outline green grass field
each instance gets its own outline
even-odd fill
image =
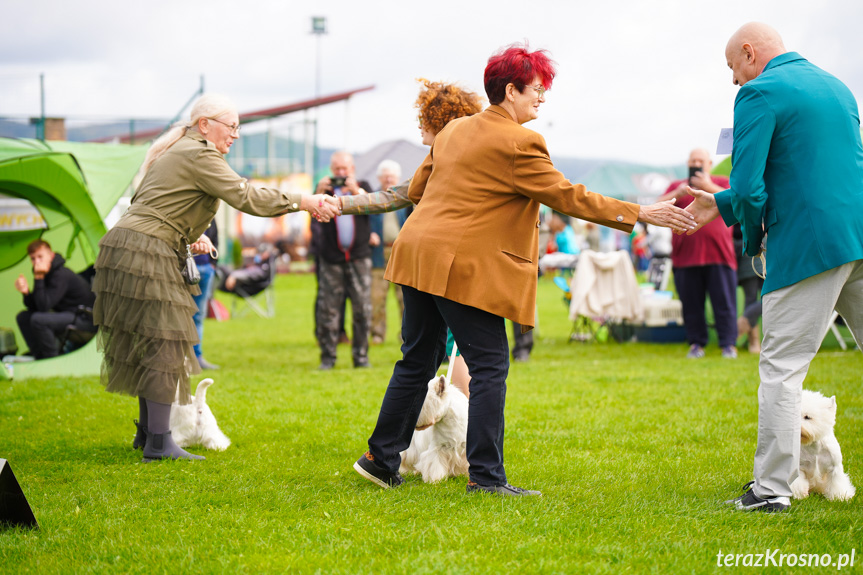
[[[511,499],[466,494],[464,477],[429,486],[413,476],[398,490],[381,490],[357,476],[351,465],[365,450],[398,349],[392,324],[388,343],[371,349],[372,370],[352,370],[348,346],[340,346],[337,368],[321,374],[312,329],[314,278],[310,274],[278,277],[276,319],[265,320],[252,315],[206,326],[206,358],[222,366],[207,397],[232,446],[222,453],[191,449],[208,457],[204,462],[173,461],[144,464],[131,446],[138,403],[133,398],[104,393],[96,377],[0,383],[0,457],[9,459],[40,524],[39,530],[0,530],[0,573],[675,573],[736,571],[717,566],[718,554],[785,554],[855,554],[854,572],[863,564],[863,495],[845,504],[813,496],[780,515],[738,513],[722,506],[750,478],[757,426],[757,358],[742,350],[738,361],[722,360],[714,344],[702,361],[685,360],[686,344],[567,343],[570,327],[560,291],[545,278],[540,282],[538,338],[530,363],[512,365],[508,385],[506,448],[507,473],[512,484],[543,490],[543,498]],[[852,482],[863,487],[863,353],[823,349],[812,364],[805,387],[838,396],[837,435]],[[792,572],[802,568],[776,567],[767,572]]]

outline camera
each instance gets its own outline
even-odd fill
[[[699,167],[689,167],[689,173],[688,182],[691,187],[692,183],[692,179],[698,171],[699,172],[703,172],[703,169]]]
[[[330,179],[331,186],[334,188],[332,189],[344,187],[346,182],[346,178],[344,177],[334,177]]]

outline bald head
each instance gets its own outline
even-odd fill
[[[688,162],[689,167],[702,169],[708,174],[712,168],[712,162],[710,154],[705,148],[696,148],[691,151]]]
[[[330,166],[332,174],[337,177],[346,177],[354,175],[354,164],[352,155],[345,151],[336,151],[331,157]]]
[[[733,71],[733,84],[742,85],[760,75],[767,63],[775,57],[786,52],[782,39],[776,30],[766,24],[758,22],[749,22],[736,31],[729,40],[725,52],[728,65]]]

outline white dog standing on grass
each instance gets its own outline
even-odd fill
[[[457,388],[448,382],[447,377],[442,375],[429,381],[427,393],[410,446],[407,450],[401,453],[402,461],[400,468],[401,473],[420,473],[425,483],[435,483],[449,477],[468,475],[468,463],[466,457],[466,442],[468,411],[468,398]]]
[[[456,355],[457,347],[454,343],[447,375],[432,378],[428,384],[428,389],[410,446],[401,455],[400,473],[420,473],[425,483],[436,483],[448,477],[468,475],[469,467],[466,456],[466,444],[468,413],[468,398],[450,382]]]
[[[206,390],[213,383],[213,379],[207,378],[199,382],[190,404],[182,406],[175,401],[172,406],[170,420],[173,439],[178,446],[183,447],[200,444],[207,449],[223,451],[231,444],[230,440],[219,428],[215,418],[210,408],[206,403]]]
[[[827,500],[850,500],[856,491],[843,467],[841,450],[834,433],[837,407],[835,397],[826,398],[820,393],[803,389],[801,408],[801,430],[800,469],[798,477],[791,486],[794,499],[804,499],[812,492],[821,493]]]

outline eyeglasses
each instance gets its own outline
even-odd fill
[[[215,118],[208,118],[208,119],[219,123],[229,128],[231,134],[235,134],[239,135],[240,131],[240,126],[237,124],[229,124]]]
[[[532,89],[537,92],[537,93],[539,97],[543,97],[545,93],[548,90],[542,85],[538,85],[534,86],[531,86]]]

